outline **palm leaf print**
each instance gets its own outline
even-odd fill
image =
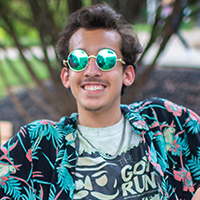
[[[56,195],[54,194],[56,194],[56,190],[55,185],[51,185],[50,190],[50,192],[48,200],[54,200]]]
[[[15,199],[18,199],[21,195],[21,191],[20,191],[21,189],[19,181],[13,178],[9,178],[8,180],[4,182],[5,184],[6,185],[0,184],[0,188],[1,187],[4,189],[5,193],[11,196]]]
[[[67,150],[65,149],[66,150],[61,150],[63,151],[59,153],[59,156],[63,155],[62,157],[62,161],[60,167],[58,167],[58,182],[59,186],[63,189],[61,190],[64,190],[67,194],[69,189],[70,191],[70,195],[71,197],[73,193],[73,189],[75,188],[72,177],[71,176],[68,170],[68,167],[70,167],[68,158],[71,156],[68,157]]]
[[[198,180],[200,180],[200,157],[196,157],[192,155],[191,159],[188,161],[188,165],[190,169],[192,174],[193,174],[195,179]]]
[[[191,134],[196,134],[200,132],[200,126],[199,122],[193,119],[191,119],[191,120],[187,122],[186,127],[190,128],[189,129],[189,132],[193,133]]]

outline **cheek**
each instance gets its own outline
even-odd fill
[[[79,86],[79,81],[80,83],[79,79],[80,81],[78,74],[75,72],[71,72],[69,76],[69,86],[71,91],[74,96],[76,96],[77,91]],[[75,73],[77,74],[74,74]]]
[[[69,77],[70,87],[72,87],[76,84],[74,83],[77,83],[79,79],[79,73],[75,72],[71,70],[69,72]]]
[[[117,74],[112,76],[113,81],[113,85],[115,89],[113,89],[117,91],[118,89],[120,91],[123,85],[124,81],[124,77],[122,73],[118,72]]]
[[[69,83],[71,91],[75,90],[74,89],[75,83],[74,82],[74,78],[72,77],[69,78]]]

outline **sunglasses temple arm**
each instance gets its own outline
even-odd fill
[[[121,58],[116,60],[120,62],[123,64],[126,64]]]
[[[68,66],[68,61],[67,60],[63,60],[63,65]]]

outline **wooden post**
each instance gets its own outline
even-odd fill
[[[2,145],[8,141],[13,135],[13,126],[12,122],[6,121],[0,121],[0,144]]]

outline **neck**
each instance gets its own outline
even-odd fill
[[[78,112],[79,116],[78,120],[78,124],[85,126],[94,128],[105,127],[111,126],[117,123],[121,120],[122,115],[120,107],[117,109],[111,112],[103,112],[95,111],[93,112],[85,110],[79,110]]]

